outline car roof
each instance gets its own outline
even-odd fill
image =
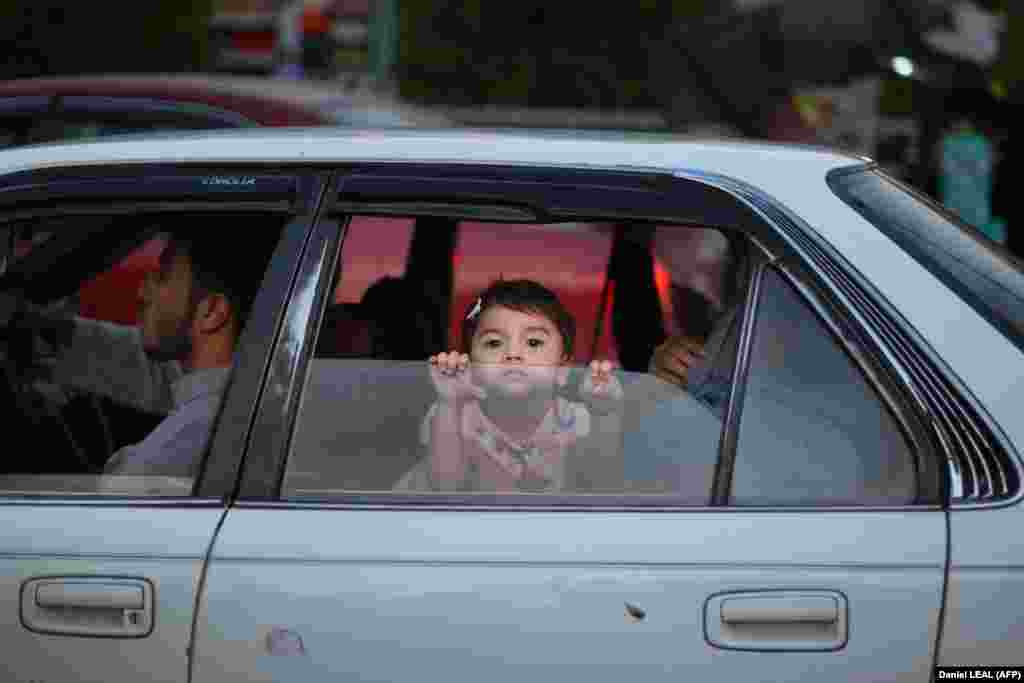
[[[0,174],[45,167],[178,162],[212,164],[250,163],[263,164],[382,162],[474,164],[655,171],[668,172],[690,171],[733,178],[759,186],[812,180],[820,184],[831,169],[865,163],[867,159],[816,147],[728,140],[698,140],[663,134],[562,130],[564,131],[455,129],[369,129],[319,127],[298,129],[262,128],[136,135],[90,142],[61,143],[13,148],[0,152]]]

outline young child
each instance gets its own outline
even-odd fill
[[[621,425],[623,391],[609,361],[592,361],[579,391],[582,404],[557,395],[568,379],[575,335],[575,321],[553,292],[532,280],[498,281],[478,297],[462,324],[463,354],[456,351],[430,356],[430,375],[438,396],[422,424],[421,440],[428,447],[432,489],[445,490],[503,491],[612,490],[621,485]]]

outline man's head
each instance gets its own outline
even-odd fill
[[[202,230],[172,232],[160,257],[158,270],[148,275],[140,290],[139,324],[144,350],[155,360],[180,360],[189,370],[230,365],[235,345],[263,276],[277,234],[262,236],[208,225]]]

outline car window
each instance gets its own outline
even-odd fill
[[[632,496],[684,505],[708,505],[737,341],[740,284],[726,286],[727,278],[746,278],[745,271],[723,263],[745,257],[741,244],[717,230],[671,225],[624,226],[592,223],[519,224],[478,221],[391,219],[390,228],[379,217],[353,216],[345,232],[331,296],[319,327],[315,355],[308,367],[283,484],[283,497],[338,497],[352,494],[387,493],[418,497],[451,494],[554,494],[572,496],[585,504],[597,494]],[[647,371],[654,343],[681,334],[701,339],[707,352],[685,382],[666,382]],[[469,370],[428,362],[429,357],[446,351],[470,355]],[[636,355],[638,337],[647,354],[638,368],[622,370],[618,354]],[[593,360],[614,362],[614,380],[590,368]],[[391,240],[398,224],[411,227],[411,240]]]
[[[804,299],[774,269],[767,270],[761,288],[739,429],[731,502],[736,505],[900,505],[914,503],[918,486],[912,454],[897,421],[879,395]]]
[[[1020,349],[1024,349],[1024,265],[1019,260],[947,209],[918,194],[876,170],[867,169],[854,172],[837,173],[830,176],[829,183],[835,193],[954,291]]]
[[[249,211],[190,212],[118,215],[63,215],[34,219],[35,230],[51,237],[22,261],[26,268],[37,267],[40,259],[54,258],[46,277],[20,279],[17,267],[9,274],[18,287],[0,290],[0,299],[18,314],[4,322],[0,343],[0,406],[10,447],[0,470],[0,495],[79,494],[189,496],[232,370],[231,348],[246,325],[246,316],[287,216]],[[234,237],[230,226],[246,226],[244,245]],[[209,351],[222,343],[223,354]]]

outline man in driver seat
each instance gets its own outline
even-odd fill
[[[167,415],[142,442],[120,448],[105,462],[104,474],[140,474],[185,477],[195,476],[234,362],[235,347],[269,259],[272,246],[252,248],[260,239],[247,232],[245,258],[237,256],[238,233],[210,226],[206,229],[172,234],[160,256],[158,270],[147,275],[139,290],[139,320],[137,328],[75,317],[71,337],[58,351],[51,378],[59,384],[109,397],[143,411]]]

